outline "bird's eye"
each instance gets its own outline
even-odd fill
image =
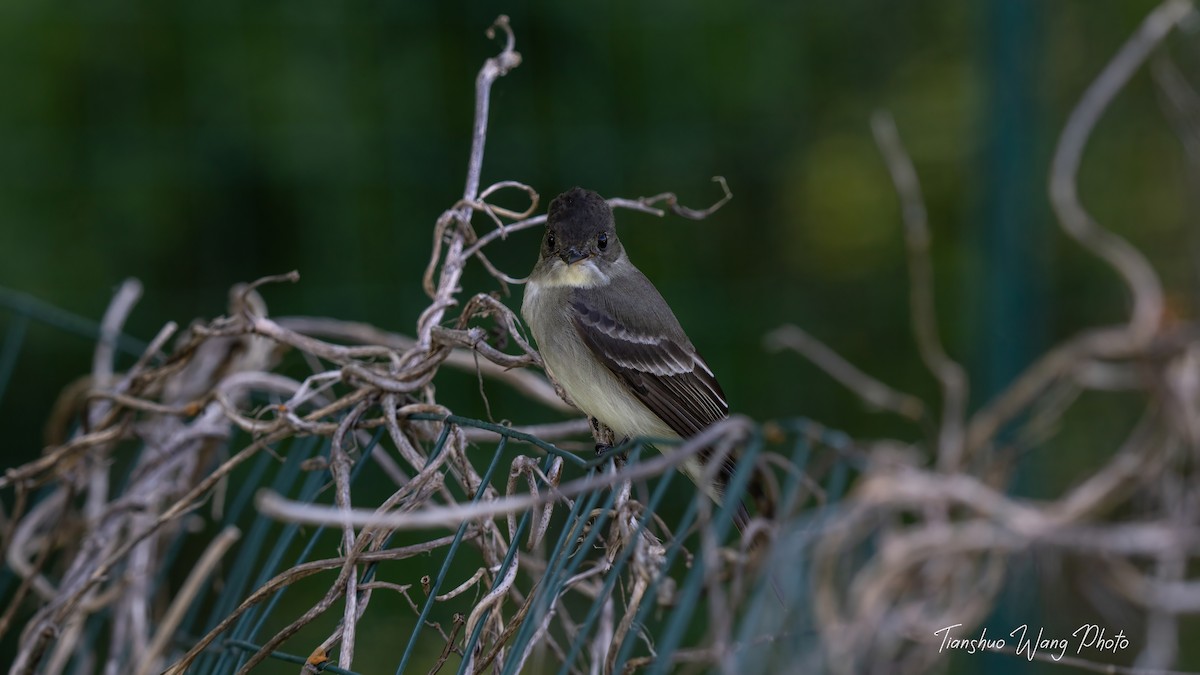
[[[602,251],[607,247],[608,241],[607,233],[601,232],[598,236],[597,241],[598,246]]]
[[[548,232],[546,239],[546,245],[548,249],[553,249],[555,245],[555,238],[553,232]]]

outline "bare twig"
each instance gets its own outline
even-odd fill
[[[488,31],[488,37],[494,37],[498,28],[504,34],[505,44],[500,54],[487,60],[476,78],[475,112],[471,147],[461,208],[443,214],[441,231],[445,232],[450,222],[457,222],[468,228],[473,210],[469,205],[477,199],[487,134],[491,87],[497,79],[505,75],[521,63],[521,55],[515,51],[515,39],[507,16],[501,15]],[[453,297],[463,270],[465,239],[462,232],[452,235],[436,288],[432,293],[434,304],[422,315],[418,328],[418,346],[426,349],[430,347],[433,328],[439,324],[446,309],[454,303]],[[434,289],[430,283],[440,250],[440,235],[435,235],[435,250],[427,274],[427,290]]]
[[[963,458],[964,448],[964,432],[968,385],[965,370],[947,355],[940,341],[935,306],[932,265],[930,259],[930,236],[926,212],[916,171],[900,140],[891,114],[881,111],[872,115],[871,126],[901,200],[909,265],[912,323],[921,358],[941,384],[943,401],[938,457],[939,466],[949,471],[958,468]]]
[[[1122,47],[1085,92],[1066,123],[1052,160],[1049,191],[1052,204],[1065,232],[1094,254],[1111,265],[1126,283],[1133,297],[1133,310],[1130,317],[1128,337],[1135,344],[1146,344],[1158,330],[1163,310],[1163,292],[1158,276],[1143,255],[1125,240],[1097,224],[1081,203],[1077,193],[1076,178],[1084,150],[1094,127],[1115,97],[1152,51],[1178,23],[1195,11],[1190,0],[1166,0],[1147,16],[1140,27]]]
[[[100,335],[94,355],[92,368],[93,380],[100,386],[109,386],[113,376],[115,351],[118,338],[126,321],[142,294],[142,287],[139,281],[131,278],[125,280],[118,289],[101,322]],[[91,423],[96,424],[103,413],[92,416]]]
[[[138,675],[148,675],[156,669],[160,657],[164,652],[188,609],[197,596],[203,583],[211,574],[222,557],[239,538],[241,533],[237,528],[230,526],[221,531],[212,541],[188,576],[157,628],[146,657],[138,671]]]
[[[836,380],[858,395],[869,404],[881,410],[890,411],[912,420],[919,420],[924,414],[924,404],[914,396],[900,392],[861,371],[830,348],[795,325],[785,325],[771,332],[765,338],[766,347],[773,351],[788,349],[794,350],[807,358]]]
[[[347,511],[351,508],[350,477],[351,462],[343,444],[346,437],[358,419],[366,410],[370,403],[363,401],[347,414],[332,438],[330,468],[336,484],[335,497],[337,508],[341,511]],[[359,613],[358,609],[357,566],[348,563],[349,573],[346,580],[345,601],[345,609],[342,624],[342,647],[339,651],[339,667],[349,669],[352,665],[355,646],[356,629]],[[348,524],[342,524],[342,552],[351,562],[356,557],[355,534],[354,527]]]
[[[375,510],[357,509],[345,510],[292,501],[281,497],[269,490],[263,490],[256,497],[256,503],[261,513],[280,520],[299,523],[362,527],[384,527],[392,529],[421,529],[435,527],[456,527],[462,522],[523,512],[539,506],[624,482],[661,474],[665,469],[676,467],[720,440],[744,436],[752,426],[745,417],[732,416],[714,425],[685,443],[657,458],[642,461],[625,469],[619,474],[603,474],[579,479],[559,486],[543,495],[500,498],[477,504],[457,504],[409,513],[381,513]]]

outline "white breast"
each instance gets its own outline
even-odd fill
[[[676,434],[633,395],[591,352],[577,333],[567,311],[570,286],[562,283],[531,282],[526,287],[522,310],[549,371],[580,410],[611,428],[619,440],[629,437],[677,438]]]

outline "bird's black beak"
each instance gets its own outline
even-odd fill
[[[567,265],[572,264],[588,257],[589,257],[589,253],[580,251],[573,247],[560,253],[560,257]]]

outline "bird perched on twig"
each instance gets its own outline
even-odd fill
[[[728,415],[729,405],[713,373],[695,349],[668,304],[647,277],[630,260],[616,234],[612,209],[599,194],[577,187],[551,201],[539,258],[526,286],[522,309],[549,372],[577,407],[590,417],[611,429],[616,438],[690,438]],[[736,466],[736,457],[728,454],[712,478],[705,479],[705,463],[714,454],[707,448],[684,462],[682,471],[719,505]],[[734,521],[742,531],[750,518],[744,504],[738,503]],[[760,485],[753,480],[749,491],[757,498],[764,497]]]

